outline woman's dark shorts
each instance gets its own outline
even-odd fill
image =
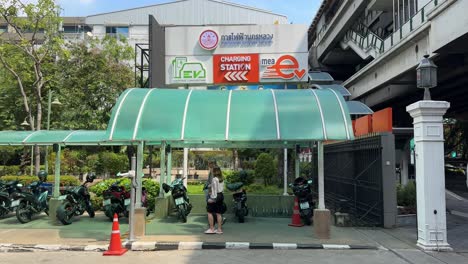
[[[210,213],[215,213],[222,214],[223,209],[223,205],[224,199],[223,193],[218,193],[217,196],[216,202],[214,203],[207,203],[207,212]]]

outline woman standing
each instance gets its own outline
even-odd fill
[[[213,167],[213,177],[211,185],[207,207],[209,225],[209,229],[205,231],[205,234],[223,234],[222,227],[222,216],[224,197],[223,193],[224,187],[223,177],[221,171],[219,167]],[[214,219],[213,214],[217,214],[216,215],[218,226],[217,230],[214,229]]]

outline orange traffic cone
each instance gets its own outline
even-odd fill
[[[110,244],[108,250],[103,253],[104,256],[119,256],[124,254],[127,250],[126,248],[122,248],[119,226],[118,218],[117,214],[114,214],[113,224],[112,229]]]
[[[299,211],[298,199],[296,196],[295,198],[293,212],[292,219],[292,223],[287,225],[295,227],[301,227],[305,225],[302,223]]]

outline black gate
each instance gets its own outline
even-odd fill
[[[333,144],[328,144],[324,146],[325,168],[325,193],[326,205],[334,211],[349,212],[354,225],[371,226],[384,226],[384,220],[383,168],[382,155],[383,148],[381,135],[374,135],[363,138],[359,138],[355,140]]]

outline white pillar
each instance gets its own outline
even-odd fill
[[[284,176],[284,191],[283,195],[286,196],[288,195],[287,190],[287,151],[288,153],[287,148],[284,148],[284,170],[283,168]]]
[[[319,141],[318,143],[317,141],[318,155],[318,192],[319,198],[318,209],[321,210],[325,209],[324,188],[324,155],[323,142]]]
[[[425,250],[452,250],[447,241],[446,214],[445,186],[444,163],[444,153],[443,116],[451,105],[447,102],[441,101],[433,101],[425,100],[409,105],[406,109],[414,119],[414,132],[416,159],[416,171],[418,234],[417,246]]]
[[[184,148],[183,157],[183,168],[184,186],[187,187],[188,169],[188,148]]]

